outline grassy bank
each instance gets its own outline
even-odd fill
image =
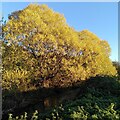
[[[120,95],[119,97],[120,91],[120,81],[115,78],[105,77],[99,77],[97,78],[93,78],[88,81],[86,81],[83,85],[79,87],[79,91],[74,99],[69,100],[65,102],[65,101],[60,105],[42,114],[36,111],[33,116],[33,118],[31,115],[31,119],[48,120],[91,120],[95,119],[102,120],[119,120],[120,118],[120,105],[119,100],[120,102]],[[21,119],[19,115],[19,120],[26,120],[29,115],[29,112],[27,115],[25,112],[25,115],[21,116]],[[18,118],[14,119],[13,119],[10,115],[10,120],[15,120]]]

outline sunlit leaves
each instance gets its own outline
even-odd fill
[[[69,27],[65,20],[64,16],[56,12],[49,8],[45,5],[30,4],[29,6],[22,10],[14,12],[9,16],[9,20],[3,27],[4,40],[3,44],[4,48],[3,61],[3,68],[4,66],[3,73],[3,82],[12,85],[13,82],[18,81],[20,82],[25,79],[29,81],[29,84],[33,84],[35,80],[36,81],[41,82],[40,80],[48,80],[53,81],[50,83],[50,87],[59,86],[57,87],[64,86],[68,86],[78,81],[85,80],[91,77],[98,75],[115,75],[116,71],[111,62],[109,58],[110,52],[110,48],[107,42],[100,39],[94,34],[87,30],[84,30],[80,32],[75,31],[73,28]],[[30,74],[24,74],[27,78],[20,78],[19,81],[17,75],[21,76],[26,71]],[[20,72],[19,75],[16,70]],[[19,86],[23,86],[20,83]],[[15,75],[13,78],[13,74],[11,72]],[[5,40],[7,43],[6,45]],[[15,78],[16,75],[16,80]]]

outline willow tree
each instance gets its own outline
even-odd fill
[[[5,54],[3,60],[3,68],[4,66],[3,78],[4,84],[7,84],[7,78],[4,73],[14,71],[18,70],[19,71],[26,71],[26,80],[30,84],[37,84],[43,81],[50,81],[50,86],[69,86],[78,81],[85,80],[88,78],[98,75],[115,75],[116,71],[111,62],[109,58],[110,48],[107,42],[99,39],[98,37],[86,30],[81,32],[76,32],[73,28],[69,27],[65,20],[64,16],[56,12],[49,8],[45,5],[30,4],[29,6],[22,10],[11,13],[8,21],[3,27],[3,44],[7,44],[6,45],[7,50],[12,48],[12,52],[10,49],[8,56]],[[21,84],[22,78],[17,80],[19,82],[18,86],[23,85]],[[9,84],[12,82],[13,78],[14,77],[10,77]],[[5,64],[7,64],[12,67],[8,69]],[[4,59],[5,57],[8,59]],[[18,72],[15,73],[18,74]]]

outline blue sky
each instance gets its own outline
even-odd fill
[[[112,51],[110,58],[113,60],[117,60],[118,62],[118,3],[116,2],[79,2],[77,3],[73,2],[69,3],[71,2],[64,3],[66,2],[61,3],[63,2],[43,2],[38,4],[46,4],[55,11],[60,13],[64,15],[66,19],[68,24],[73,27],[78,31],[80,31],[86,29],[87,29],[94,33],[100,38],[107,41],[110,44]],[[8,15],[8,14],[12,13],[11,12],[25,8],[25,7],[30,4],[27,2],[11,2],[7,3],[6,1],[6,3],[2,3],[2,14],[6,20]]]

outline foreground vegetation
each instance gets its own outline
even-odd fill
[[[120,81],[115,78],[105,77],[96,77],[98,78],[93,78],[88,81],[87,81],[79,88],[80,90],[78,94],[74,99],[74,100],[64,102],[59,106],[46,112],[41,114],[36,111],[32,117],[31,118],[33,120],[33,119],[36,120],[98,120],[119,120],[120,118],[120,95],[119,97],[120,91]],[[19,119],[20,120],[26,120],[28,115],[30,120],[30,118],[29,114],[25,113],[26,114],[20,117],[19,115]],[[12,118],[10,114],[9,119],[12,120],[17,120],[18,118]]]

